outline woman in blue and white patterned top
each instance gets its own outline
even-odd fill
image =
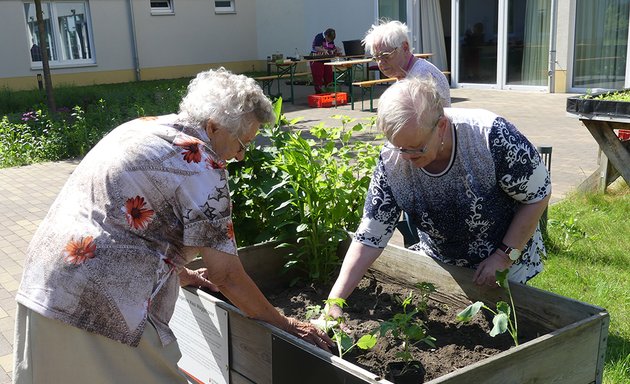
[[[445,108],[434,81],[430,78],[406,78],[392,85],[380,98],[377,125],[385,134],[388,142],[383,148],[368,191],[362,220],[344,260],[340,274],[330,293],[329,298],[347,298],[369,267],[381,253],[391,237],[403,211],[417,229],[419,241],[410,247],[443,262],[475,269],[474,280],[476,284],[495,286],[495,271],[509,268],[509,280],[524,283],[541,271],[545,250],[538,222],[548,203],[551,193],[549,174],[534,146],[507,120],[489,111],[478,109]]]

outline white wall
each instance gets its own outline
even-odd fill
[[[335,28],[337,36],[335,42],[338,46],[342,46],[342,41],[349,40],[362,39],[364,35],[375,19],[373,1],[365,0],[319,0],[315,1],[311,0],[298,1],[294,0],[256,0],[257,9],[258,59],[263,59],[277,51],[287,56],[294,56],[296,47],[301,55],[309,54],[314,36],[328,28]]]

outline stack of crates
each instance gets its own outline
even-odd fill
[[[308,103],[310,107],[317,108],[331,107],[334,106],[347,105],[348,101],[347,93],[343,92],[338,92],[334,93],[327,93],[308,95]]]

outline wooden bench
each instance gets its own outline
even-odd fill
[[[374,111],[373,106],[373,86],[381,84],[387,84],[395,82],[398,79],[394,78],[384,78],[386,79],[366,80],[367,81],[353,82],[352,85],[357,86],[361,88],[361,99],[362,105],[361,109],[363,110],[363,102],[365,97],[365,93],[369,91],[370,101],[370,107],[369,111],[372,112]],[[442,71],[443,74],[448,77],[450,75],[450,71]]]
[[[299,72],[297,73],[288,73],[255,77],[254,76],[254,80],[260,82],[263,90],[267,89],[267,95],[273,97],[277,97],[281,96],[280,87],[280,80],[283,79],[289,78],[290,82],[291,98],[284,101],[289,101],[294,102],[294,95],[293,82],[294,78],[298,77],[309,76],[311,72]],[[278,93],[276,95],[272,95],[271,90],[274,81],[278,80],[277,89]]]
[[[370,107],[369,111],[372,112],[374,111],[373,106],[373,86],[380,84],[387,84],[395,82],[398,79],[394,78],[384,78],[386,79],[366,80],[367,81],[353,82],[352,85],[357,86],[361,88],[361,101],[362,105],[361,109],[364,110],[364,103],[365,93],[369,91],[370,103]]]

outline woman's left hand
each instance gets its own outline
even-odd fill
[[[218,287],[209,280],[208,279],[208,273],[207,268],[200,268],[196,270],[192,270],[184,267],[184,269],[179,273],[180,285],[182,287],[188,286],[192,286],[209,289],[210,291],[217,292],[219,291]]]
[[[512,262],[507,256],[502,255],[495,251],[494,253],[480,263],[474,274],[473,279],[474,283],[478,285],[484,285],[492,287],[497,287],[496,276],[496,271],[500,271],[511,268]]]

